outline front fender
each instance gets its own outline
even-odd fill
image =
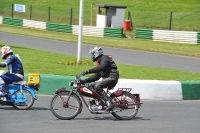
[[[71,92],[68,90],[65,89],[67,88],[59,88],[53,91],[55,92],[53,93],[57,94],[61,92]]]

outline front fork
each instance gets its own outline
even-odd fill
[[[62,96],[62,92],[58,93],[58,94],[60,97],[63,103],[63,107],[65,108],[69,107],[68,104],[68,102],[72,94],[72,91],[69,91],[69,95],[66,101]]]

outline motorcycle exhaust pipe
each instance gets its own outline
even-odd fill
[[[89,107],[90,112],[93,114],[109,114],[111,112],[107,112],[106,110],[97,110],[95,111],[93,110]]]
[[[121,112],[121,110],[114,110],[109,112],[105,110],[100,110],[94,111],[89,107],[90,112],[93,114],[108,114],[114,112]]]

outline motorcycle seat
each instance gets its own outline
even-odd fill
[[[18,82],[14,82],[11,84],[18,84],[25,85],[26,83],[26,81],[20,81]]]

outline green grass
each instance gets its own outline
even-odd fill
[[[132,15],[133,22],[134,28],[142,28],[165,29],[169,29],[170,12],[172,12],[172,30],[200,31],[200,2],[197,0],[155,0],[151,1],[147,0],[84,0],[84,25],[90,25],[91,19],[90,19],[92,15],[92,26],[96,25],[96,21],[97,7],[95,4],[110,4],[127,6],[125,17],[127,19],[128,17],[127,12],[130,11]],[[68,23],[69,25],[70,8],[73,7],[73,24],[78,24],[79,12],[79,0],[43,0],[42,2],[39,0],[8,0],[4,1],[0,1],[0,16],[11,16],[11,4],[22,4],[26,5],[26,12],[22,13],[14,12],[14,17],[29,19],[30,17],[30,5],[33,5],[32,18],[33,20],[44,21],[48,21],[48,7],[51,7],[51,22],[64,23]],[[91,4],[93,5],[91,9]]]
[[[4,45],[11,45],[15,54],[19,54],[23,62],[24,66],[24,71],[28,73],[32,73],[51,74],[60,75],[73,76],[85,70],[95,67],[95,63],[92,65],[67,65],[63,63],[62,62],[63,59],[71,61],[77,57],[73,56],[64,54],[60,54],[52,52],[45,51],[32,49],[23,47],[20,47],[12,44],[8,44],[0,42],[0,48]],[[196,73],[192,72],[184,71],[169,69],[159,68],[140,66],[127,65],[125,64],[117,63],[119,71],[120,71],[120,78],[133,79],[142,79],[163,80],[200,80],[200,73]],[[86,59],[88,58],[82,58],[84,59],[82,60]]]

